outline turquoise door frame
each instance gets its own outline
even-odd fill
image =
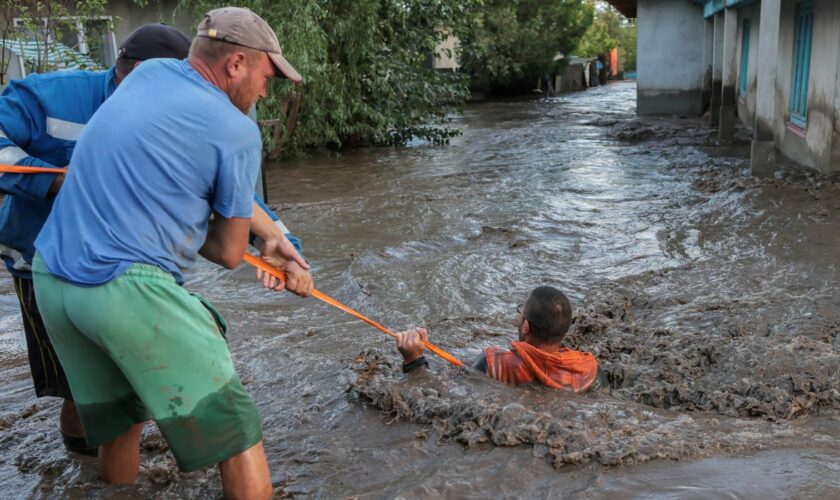
[[[797,5],[792,67],[790,107],[790,122],[796,126],[804,129],[807,125],[807,104],[814,16],[814,0],[805,0]]]
[[[750,37],[751,33],[751,24],[749,19],[744,19],[742,23],[741,59],[740,62],[739,89],[739,94],[742,96],[746,96],[747,88],[747,80],[749,64]]]

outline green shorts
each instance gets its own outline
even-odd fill
[[[153,418],[169,444],[181,470],[192,471],[212,465],[245,451],[262,439],[261,419],[253,400],[241,385],[221,330],[223,321],[207,303],[178,286],[172,275],[155,266],[135,264],[117,279],[100,286],[80,287],[61,280],[51,274],[37,253],[33,263],[33,275],[37,299],[48,333],[66,373],[89,443],[96,446],[110,442],[137,423]]]

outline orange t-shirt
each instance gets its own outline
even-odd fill
[[[545,352],[525,342],[512,342],[513,349],[509,351],[496,347],[487,348],[484,352],[487,363],[487,372],[490,377],[505,383],[517,385],[538,381],[548,387],[556,389],[569,389],[579,392],[587,391],[596,380],[598,375],[598,365],[593,354],[564,348],[557,352]]]

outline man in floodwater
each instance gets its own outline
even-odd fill
[[[537,383],[556,389],[567,389],[582,393],[595,388],[599,385],[599,370],[597,362],[592,354],[561,347],[561,342],[571,324],[571,305],[565,294],[553,287],[543,286],[534,289],[524,304],[517,307],[519,340],[512,342],[512,349],[508,350],[497,347],[486,348],[474,363],[472,367],[499,381],[514,385]],[[427,331],[421,327],[398,333],[396,341],[397,347],[404,360],[403,371],[406,373],[429,365],[424,356],[424,341],[428,340]]]
[[[144,423],[149,417],[155,420],[182,471],[193,471],[219,463],[226,498],[269,498],[272,487],[262,442],[261,418],[253,400],[241,384],[222,333],[223,322],[204,301],[182,289],[184,271],[194,266],[198,254],[227,268],[237,268],[247,245],[249,230],[265,240],[261,258],[287,272],[286,289],[305,297],[312,291],[312,280],[301,266],[291,264],[299,255],[288,247],[268,216],[253,208],[253,191],[262,153],[259,129],[245,114],[266,91],[268,81],[277,75],[299,82],[301,77],[284,58],[276,35],[264,20],[246,8],[226,7],[210,11],[199,26],[187,60],[159,59],[143,63],[98,110],[80,136],[64,185],[37,240],[33,268],[36,295],[49,336],[63,364],[90,444],[99,445],[101,478],[116,485],[134,483],[139,473],[139,442]]]
[[[0,163],[41,167],[66,166],[69,162],[78,137],[93,114],[131,72],[146,60],[156,58],[184,59],[188,55],[190,39],[173,27],[154,23],[138,27],[120,45],[115,65],[107,71],[66,71],[30,75],[24,79],[11,81],[0,97]],[[60,174],[22,175],[24,174],[0,174],[0,193],[7,194],[0,210],[0,255],[12,277],[21,308],[31,373],[37,397],[58,397],[64,399],[59,419],[59,428],[66,448],[70,451],[94,456],[98,449],[86,444],[83,428],[75,407],[65,373],[44,327],[32,284],[31,265],[34,252],[34,242],[48,215],[65,176]],[[300,251],[300,241],[288,231],[279,219],[256,195],[254,210],[263,209],[275,222],[277,229]],[[277,283],[260,274],[262,280],[269,288]],[[256,237],[254,245],[259,245],[262,239]]]

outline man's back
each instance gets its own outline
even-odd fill
[[[0,163],[36,166],[67,166],[78,138],[86,123],[115,88],[114,73],[112,69],[106,72],[75,71],[32,75],[22,80],[11,82],[0,97]],[[47,194],[54,179],[54,175],[29,175],[1,174],[0,179],[0,190],[8,194],[0,210],[0,250],[6,261],[8,269],[15,275],[29,277],[29,267],[34,251],[33,243],[53,205],[53,197]]]
[[[252,195],[261,152],[260,136],[257,127],[232,105],[226,95],[195,72],[187,61],[151,59],[136,69],[90,121],[78,142],[65,183],[36,245],[50,271],[64,280],[81,285],[97,285],[117,278],[132,262],[156,265],[182,279],[181,271],[192,266],[198,251],[205,239],[211,208],[226,218],[251,216]],[[61,259],[58,250],[64,255],[75,255],[74,259]]]

